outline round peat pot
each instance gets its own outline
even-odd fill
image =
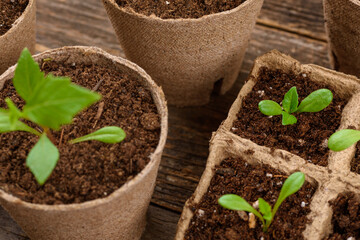
[[[238,76],[250,36],[264,0],[248,0],[234,9],[214,14],[207,15],[197,19],[188,18],[170,19],[163,19],[153,16],[146,16],[125,8],[119,7],[115,0],[102,0],[127,58],[141,66],[164,90],[169,104],[180,106],[190,106],[203,105],[209,102],[212,91],[223,94],[231,88]]]
[[[36,24],[36,0],[29,0],[28,5],[23,13],[14,23],[11,29],[6,32],[5,34],[0,36],[0,74],[7,70],[11,66],[16,63],[19,57],[22,50],[26,47],[32,52],[36,51],[35,50],[35,40],[36,34],[35,30]]]
[[[0,203],[10,214],[28,235],[32,239],[40,240],[63,239],[85,239],[89,240],[106,239],[139,239],[144,229],[146,221],[145,216],[154,188],[158,169],[167,135],[168,127],[167,119],[168,115],[167,108],[163,92],[140,67],[124,59],[112,56],[97,48],[89,47],[66,47],[49,51],[34,56],[39,63],[43,59],[49,59],[70,64],[94,64],[114,70],[125,73],[140,83],[143,88],[149,91],[160,117],[161,124],[158,143],[155,150],[149,155],[150,161],[142,171],[115,191],[106,197],[80,203],[55,205],[35,204],[26,202],[0,189]],[[0,86],[3,87],[5,81],[11,80],[14,74],[15,66],[13,66],[0,77]]]
[[[326,31],[327,31],[329,44],[329,53],[331,62],[334,68],[340,71],[360,77],[360,25],[360,0],[323,0]]]

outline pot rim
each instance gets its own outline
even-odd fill
[[[24,11],[19,18],[17,18],[13,24],[13,26],[4,34],[0,36],[0,41],[2,40],[16,30],[16,27],[26,20],[26,18],[28,14],[31,10],[35,4],[35,1],[37,0],[29,0],[28,4]]]
[[[360,0],[349,0],[349,1],[358,6],[360,6]]]
[[[204,21],[210,19],[214,17],[220,17],[237,12],[241,10],[256,1],[264,1],[262,0],[247,0],[236,7],[229,10],[224,11],[216,13],[204,15],[199,18],[174,18],[164,19],[157,16],[151,15],[153,16],[149,16],[139,13],[132,9],[131,10],[126,8],[121,7],[114,1],[116,0],[102,0],[104,6],[106,2],[108,2],[114,7],[118,10],[122,12],[131,16],[134,16],[145,20],[162,22],[173,23],[182,23],[199,22]]]
[[[57,54],[69,51],[83,53],[87,55],[98,54],[113,61],[115,65],[122,65],[136,72],[154,88],[151,92],[152,98],[156,104],[156,97],[158,101],[157,108],[158,112],[161,118],[161,126],[159,142],[154,152],[150,154],[150,161],[141,172],[137,174],[134,178],[128,181],[115,191],[104,198],[100,198],[80,203],[52,205],[42,204],[37,204],[24,201],[0,189],[0,198],[2,198],[6,201],[16,204],[20,204],[29,208],[45,211],[66,211],[90,208],[98,205],[110,203],[112,201],[133,185],[139,184],[145,175],[146,176],[151,170],[151,169],[157,165],[156,156],[158,156],[161,161],[161,155],[164,148],[167,136],[168,124],[168,111],[164,93],[160,87],[156,85],[149,75],[141,68],[137,65],[123,58],[114,56],[97,47],[77,46],[72,46],[68,47],[64,47],[50,50],[34,55],[34,58],[39,59],[44,55],[49,54]],[[1,75],[0,76],[0,81],[5,78],[9,78],[14,72],[17,65],[14,65]],[[0,88],[4,87],[0,82]]]

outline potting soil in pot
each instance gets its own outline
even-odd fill
[[[360,144],[359,142],[356,146],[356,151],[355,156],[352,160],[350,166],[351,164],[351,171],[356,173],[360,174]]]
[[[318,83],[312,82],[307,73],[297,74],[291,73],[285,73],[280,70],[271,70],[266,68],[262,68],[257,79],[262,79],[254,87],[251,93],[246,96],[243,102],[240,112],[237,114],[238,118],[234,123],[231,131],[240,136],[248,139],[260,145],[272,148],[277,148],[286,150],[303,158],[309,162],[322,166],[327,166],[328,157],[329,151],[327,147],[327,139],[339,128],[342,110],[347,102],[337,96],[335,91],[329,86],[323,85]],[[322,111],[314,113],[305,113],[295,114],[298,120],[296,124],[284,126],[282,124],[281,116],[266,116],[259,111],[258,105],[261,100],[272,100],[280,104],[283,99],[285,94],[290,88],[296,86],[299,97],[299,103],[312,92],[319,89],[324,88],[330,89],[334,96],[332,103]]]
[[[26,8],[28,4],[28,0],[0,0],[0,36],[4,34],[11,28],[13,23],[19,18]]]
[[[215,174],[212,179],[209,188],[198,204],[192,208],[194,215],[190,222],[185,238],[194,240],[205,239],[226,239],[230,240],[237,239],[276,239],[303,239],[302,233],[306,226],[309,222],[306,216],[310,211],[309,204],[317,188],[309,183],[304,184],[302,188],[295,194],[286,199],[280,207],[267,233],[263,233],[261,222],[257,219],[256,227],[252,229],[249,228],[249,221],[239,215],[237,211],[233,211],[222,208],[217,202],[218,198],[225,194],[236,194],[242,197],[251,204],[257,201],[259,197],[263,198],[273,206],[279,195],[283,183],[286,179],[287,175],[267,165],[251,165],[242,159],[230,159],[223,160],[220,166],[215,167]],[[245,217],[249,215],[246,212]]]
[[[60,159],[54,171],[46,183],[41,188],[25,165],[26,156],[37,140],[33,135],[23,132],[0,134],[0,188],[28,202],[44,204],[61,204],[78,203],[108,196],[139,173],[150,160],[149,156],[155,149],[158,143],[160,134],[160,118],[150,92],[137,81],[127,74],[95,65],[66,64],[48,61],[41,63],[42,70],[60,76],[69,76],[74,83],[97,91],[102,95],[102,99],[75,117],[73,124],[63,127],[59,132],[53,132],[60,154]],[[127,134],[124,141],[115,145],[92,141],[72,145],[67,143],[70,140],[88,134],[103,127],[112,125],[122,127]],[[4,88],[0,93],[0,107],[5,108],[4,98],[9,97],[16,103],[18,107],[22,107],[23,102],[16,94],[11,81],[6,81]]]
[[[351,240],[360,239],[360,196],[356,196],[353,192],[348,192],[340,194],[336,199],[330,202],[333,210],[333,216],[332,220],[333,230],[333,234],[324,240],[338,240],[347,239]]]
[[[149,16],[153,14],[161,18],[166,19],[189,18],[199,18],[205,15],[207,15],[225,11],[230,10],[236,7],[247,0],[235,0],[231,1],[221,0],[159,0],[161,1],[153,0],[144,0],[140,1],[130,0],[116,0],[116,3],[121,7],[128,7],[134,10],[139,13]]]

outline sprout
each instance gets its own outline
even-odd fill
[[[282,125],[291,125],[297,123],[297,118],[291,113],[312,112],[318,112],[322,110],[328,106],[332,102],[333,96],[332,92],[327,89],[320,89],[313,92],[309,95],[299,104],[298,99],[298,95],[296,87],[292,87],[285,95],[282,103],[282,107],[274,101],[270,100],[264,100],[259,103],[259,110],[265,115],[271,116],[278,115],[282,115]]]
[[[16,131],[25,131],[39,136],[39,140],[27,155],[26,164],[34,175],[39,184],[43,185],[54,169],[59,159],[59,152],[57,148],[54,144],[54,140],[51,131],[58,130],[63,125],[72,123],[73,117],[78,113],[102,98],[99,94],[71,83],[70,78],[62,77],[56,77],[50,74],[46,76],[40,70],[39,66],[32,57],[28,49],[24,49],[21,54],[15,72],[13,83],[17,93],[26,103],[20,111],[10,98],[5,99],[8,109],[0,109],[0,133]],[[107,143],[117,143],[122,141],[125,137],[125,132],[119,127],[112,126],[110,127],[105,127],[90,134],[70,141],[70,143],[76,143],[84,141],[95,140]],[[36,130],[23,122],[22,120],[30,121],[40,127],[41,131]]]
[[[271,206],[264,199],[260,198],[258,199],[259,203],[259,208],[260,212],[253,208],[246,200],[239,196],[234,194],[228,194],[224,195],[219,198],[218,203],[223,207],[227,209],[238,211],[246,211],[252,213],[260,219],[262,223],[264,232],[268,232],[267,231],[278,209],[284,200],[290,196],[298,191],[303,185],[305,181],[305,175],[301,172],[295,172],[287,178],[283,185],[279,196],[272,210]]]

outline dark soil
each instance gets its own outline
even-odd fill
[[[330,202],[333,209],[332,226],[333,224],[333,234],[329,236],[326,240],[340,240],[347,239],[351,237],[354,239],[360,239],[360,201],[359,196],[357,196],[353,193],[349,192],[347,193],[341,194],[334,200]]]
[[[251,204],[258,200],[259,197],[263,198],[273,206],[280,192],[283,183],[287,176],[281,172],[266,165],[260,166],[254,166],[247,164],[243,159],[227,159],[214,169],[216,173],[211,181],[210,187],[199,204],[193,207],[194,217],[191,219],[189,227],[186,233],[185,239],[200,240],[210,239],[233,240],[251,240],[264,238],[264,240],[273,239],[303,239],[302,232],[305,228],[308,222],[307,215],[310,211],[309,204],[317,188],[307,183],[296,193],[283,202],[276,215],[267,233],[263,233],[260,221],[257,219],[256,228],[252,229],[248,228],[248,221],[244,221],[237,212],[222,208],[217,202],[220,196],[224,194],[236,194],[241,196]]]
[[[229,1],[223,0],[144,0],[140,1],[136,0],[116,0],[116,3],[121,7],[130,8],[139,13],[149,16],[154,14],[158,17],[165,19],[192,18],[199,18],[206,15],[217,13],[229,10],[235,8],[247,0],[233,0]]]
[[[360,144],[359,142],[356,146],[356,151],[355,156],[352,160],[350,166],[351,164],[351,171],[356,173],[360,174]]]
[[[4,34],[11,28],[13,23],[19,18],[26,8],[28,4],[28,0],[0,0],[0,36]]]
[[[238,118],[234,123],[231,131],[240,136],[251,140],[259,145],[286,150],[303,158],[309,162],[322,166],[327,166],[329,151],[327,147],[327,140],[338,128],[340,124],[342,111],[347,101],[337,96],[335,91],[331,87],[313,82],[308,74],[304,73],[297,75],[293,73],[285,73],[280,70],[271,70],[266,68],[262,68],[258,78],[261,79],[254,87],[252,92],[245,97],[240,112],[237,114]],[[334,97],[333,101],[328,107],[321,111],[316,113],[305,113],[295,114],[298,120],[297,124],[284,126],[282,124],[281,116],[275,116],[271,117],[263,115],[258,108],[258,103],[263,100],[272,100],[281,103],[286,92],[293,86],[297,87],[300,102],[313,91],[323,88],[329,88],[333,93]]]
[[[140,83],[124,73],[95,65],[66,65],[54,62],[47,62],[42,64],[43,71],[58,75],[71,77],[74,82],[87,88],[92,89],[101,81],[98,91],[103,97],[101,102],[95,104],[75,117],[73,124],[63,127],[61,131],[53,133],[60,151],[60,159],[54,171],[44,186],[40,187],[29,170],[25,165],[26,156],[38,139],[32,135],[24,132],[9,133],[0,135],[1,146],[0,151],[0,188],[28,202],[44,204],[61,204],[78,203],[104,197],[112,193],[140,172],[150,160],[149,156],[155,149],[158,143],[160,134],[160,118],[150,93]],[[102,143],[95,141],[87,142],[71,145],[66,142],[70,140],[90,133],[100,128],[111,125],[123,128],[127,135],[124,141],[115,145]],[[0,107],[5,107],[4,98],[9,97],[19,106],[23,106],[23,101],[16,95],[12,82],[8,81],[0,93]],[[96,117],[102,101],[104,105],[101,116],[97,121]],[[62,143],[59,142],[63,131]]]

